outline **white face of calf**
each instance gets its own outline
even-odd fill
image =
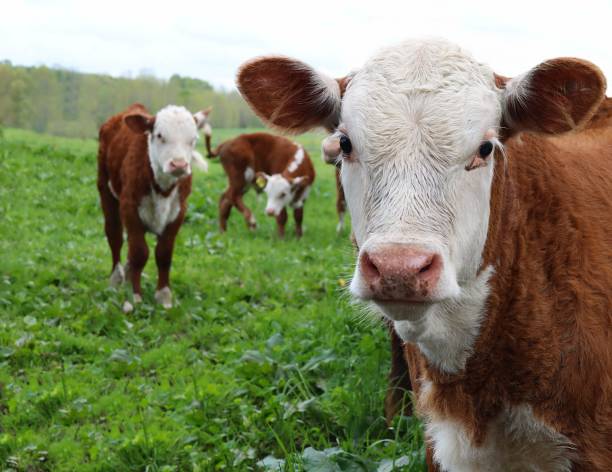
[[[140,113],[128,115],[125,119],[126,123],[134,130],[138,132],[145,132],[148,136],[148,149],[150,162],[157,182],[162,188],[170,186],[178,179],[191,174],[191,167],[194,163],[206,170],[207,164],[195,148],[198,138],[198,129],[208,123],[206,114],[199,112],[193,115],[183,107],[169,105],[162,109],[153,117]]]
[[[278,216],[286,206],[292,203],[296,197],[296,193],[300,190],[301,186],[304,182],[303,177],[297,177],[289,180],[280,174],[274,174],[270,176],[263,173],[258,173],[257,180],[263,179],[265,183],[263,189],[267,196],[267,201],[265,211],[268,216]]]
[[[355,297],[372,302],[385,315],[395,321],[399,334],[416,342],[426,351],[432,346],[419,343],[425,339],[434,340],[452,364],[453,354],[466,352],[483,313],[490,270],[480,270],[488,231],[494,148],[501,146],[497,136],[503,122],[507,134],[521,130],[556,133],[570,130],[589,120],[603,98],[605,80],[595,65],[575,59],[558,59],[547,62],[512,80],[501,77],[453,44],[440,40],[408,41],[379,52],[352,76],[333,81],[298,61],[281,57],[260,58],[244,65],[238,75],[238,85],[245,98],[264,120],[287,130],[300,131],[319,125],[335,131],[323,144],[323,153],[332,158],[340,147],[342,163],[341,175],[359,254],[350,290]],[[447,347],[459,338],[455,351]]]
[[[342,152],[342,180],[353,222],[353,229],[360,253],[350,291],[359,298],[375,301],[385,314],[395,319],[423,315],[425,305],[460,296],[463,285],[476,278],[487,234],[493,165],[468,171],[482,148],[486,152],[481,162],[490,162],[497,129],[501,120],[501,91],[495,87],[493,71],[474,60],[454,45],[444,42],[410,42],[381,52],[354,75],[344,97],[340,122],[336,135],[348,152]]]

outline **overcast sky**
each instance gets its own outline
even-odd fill
[[[89,1],[55,0],[5,0],[0,15],[0,57],[22,65],[57,65],[85,72],[108,73],[117,76],[145,72],[166,78],[175,73],[207,80],[217,87],[232,88],[236,68],[245,60],[256,55],[278,53],[297,57],[333,76],[341,76],[360,65],[378,48],[409,37],[437,36],[451,39],[472,52],[476,58],[491,65],[499,74],[513,76],[546,59],[561,56],[575,56],[587,59],[600,66],[608,77],[612,77],[612,0],[557,1],[553,2],[513,0],[444,1],[438,0],[401,1],[373,0],[368,2],[320,0],[293,1],[167,0],[163,2],[122,0]]]

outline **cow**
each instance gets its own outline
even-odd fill
[[[193,115],[183,107],[169,105],[151,116],[142,104],[133,104],[124,111],[109,118],[99,130],[98,175],[97,185],[105,221],[105,233],[111,250],[112,262],[110,285],[116,287],[128,277],[132,285],[134,305],[142,301],[141,274],[149,255],[144,233],[151,232],[157,236],[155,255],[158,271],[158,281],[154,299],[165,308],[172,308],[172,293],[170,288],[169,275],[175,239],[184,219],[192,183],[192,164],[207,170],[207,163],[195,148],[199,130],[209,122],[206,110]],[[120,262],[124,229],[127,235],[128,251],[125,271]],[[133,311],[133,305],[126,300],[123,308],[125,312]]]
[[[334,139],[325,139],[322,144],[322,158],[325,163],[335,166],[336,194],[336,207],[338,218],[338,223],[336,227],[336,232],[341,234],[344,229],[344,224],[346,209],[346,202],[340,178],[341,151],[339,145],[338,140]]]
[[[252,230],[256,229],[256,220],[252,212],[244,203],[242,197],[253,184],[257,191],[263,191],[267,194],[266,215],[276,218],[278,236],[284,237],[287,218],[287,206],[293,208],[296,235],[299,239],[303,234],[302,226],[304,205],[315,178],[315,171],[307,151],[301,145],[281,136],[260,132],[248,134],[243,134],[222,143],[212,150],[208,145],[208,158],[219,157],[228,178],[228,187],[221,196],[219,204],[219,221],[221,233],[227,230],[227,220],[234,205],[243,214],[248,228]]]
[[[584,129],[604,101],[606,84],[602,71],[588,61],[572,58],[551,59],[514,78],[503,77],[459,47],[445,40],[416,38],[381,50],[351,75],[335,81],[296,59],[274,56],[252,59],[240,68],[236,82],[244,98],[266,123],[298,133],[319,125],[332,130],[342,151],[341,178],[359,251],[350,288],[352,295],[390,322],[401,339],[417,408],[425,426],[428,470],[457,471],[479,470],[612,471],[612,237],[612,133],[605,114],[598,118],[598,125]]]

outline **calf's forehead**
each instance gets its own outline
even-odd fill
[[[159,111],[156,116],[155,125],[155,131],[165,133],[167,139],[180,139],[182,138],[191,139],[197,136],[197,127],[192,114],[185,107],[171,106],[167,106]]]
[[[277,174],[275,174],[269,177],[268,182],[265,189],[268,194],[273,195],[280,193],[280,192],[289,190],[290,184],[285,178]]]
[[[493,70],[474,60],[469,54],[452,44],[442,41],[408,41],[397,46],[383,50],[367,62],[352,78],[343,100],[342,121],[351,134],[351,139],[369,155],[380,155],[397,154],[398,148],[407,151],[421,149],[425,145],[452,159],[452,152],[460,152],[463,147],[476,145],[488,127],[498,126],[501,115],[500,91],[495,86]]]

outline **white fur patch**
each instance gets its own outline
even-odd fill
[[[485,441],[480,447],[474,447],[459,423],[441,420],[431,420],[426,423],[426,431],[434,446],[434,459],[445,472],[470,472],[474,471],[493,472],[513,472],[534,471],[567,472],[571,471],[572,445],[566,437],[556,432],[537,419],[529,406],[524,405],[507,409],[489,424]]]
[[[287,167],[287,170],[291,173],[295,172],[298,169],[305,157],[304,150],[301,146],[298,145],[298,149],[296,151],[292,160]]]
[[[212,129],[211,125],[208,122],[204,125],[203,130],[203,134],[205,134],[207,136],[211,136],[212,134]]]
[[[112,185],[112,184],[111,180],[108,180],[108,187],[110,191],[114,198],[118,200],[119,198],[118,194],[115,191]]]
[[[338,221],[336,229],[337,233],[341,233],[343,231],[344,227],[345,214],[346,213],[342,212],[338,214]]]
[[[180,202],[179,198],[178,187],[175,187],[169,195],[165,197],[152,190],[150,194],[142,198],[138,208],[138,213],[146,228],[157,235],[161,235],[168,224],[174,221],[177,217],[180,211]]]
[[[255,174],[254,169],[250,167],[247,167],[244,172],[244,176],[245,180],[247,183],[251,183],[253,181]]]

